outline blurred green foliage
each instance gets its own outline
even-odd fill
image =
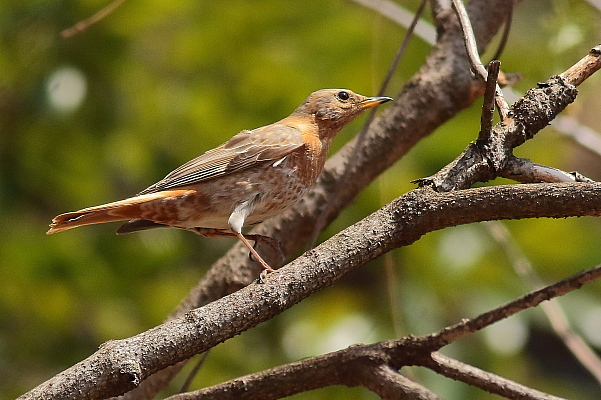
[[[233,241],[224,239],[204,239],[176,230],[157,230],[116,238],[110,225],[87,227],[52,236],[43,235],[50,220],[57,213],[128,197],[164,176],[168,171],[244,129],[261,126],[286,116],[314,89],[343,86],[364,94],[375,94],[405,30],[352,2],[311,0],[302,2],[246,1],[127,1],[112,14],[83,33],[65,40],[59,33],[100,10],[108,1],[6,0],[0,3],[0,380],[0,399],[15,397],[94,352],[102,341],[130,336],[159,324]],[[358,342],[372,342],[410,334],[426,334],[510,300],[529,290],[510,268],[507,258],[481,225],[450,229],[428,235],[413,246],[392,252],[269,322],[215,348],[192,387],[200,387]],[[505,71],[524,74],[517,88],[523,91],[568,67],[599,41],[600,13],[583,1],[526,1],[517,8],[511,37],[502,59]],[[539,389],[574,399],[590,398],[600,390],[551,334],[539,309],[520,314],[504,341],[517,343],[513,350],[498,350],[484,332],[452,345],[446,353]],[[424,141],[376,181],[321,236],[325,239],[414,187],[409,181],[432,174],[456,156],[477,135],[480,104],[475,104]],[[506,223],[544,280],[550,283],[599,262],[599,219],[582,218],[562,220],[525,220]],[[601,179],[600,160],[549,128],[518,151],[521,157]],[[570,320],[580,332],[601,320],[601,290],[597,282],[563,299]],[[598,75],[584,83],[579,100],[566,112],[593,128],[601,126]],[[449,399],[487,399],[491,396],[419,369],[408,372]],[[415,38],[388,95],[394,95],[426,58],[430,46]],[[294,397],[300,399],[376,398],[365,390],[334,387]],[[361,120],[341,132],[336,149],[358,131]],[[185,380],[183,374],[164,395],[171,393]],[[547,352],[531,344],[548,339]],[[404,6],[415,10],[417,1],[406,1]]]

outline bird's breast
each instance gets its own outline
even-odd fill
[[[180,216],[180,226],[189,228],[196,227],[219,229],[228,229],[228,219],[236,206],[243,202],[252,202],[252,210],[245,222],[245,226],[256,224],[281,213],[295,204],[309,189],[315,182],[323,167],[325,156],[321,154],[321,147],[304,146],[280,159],[264,163],[260,165],[212,180],[206,181],[184,187],[196,191],[196,196],[202,196],[203,200],[202,210],[197,209],[194,201],[181,199],[178,209]]]

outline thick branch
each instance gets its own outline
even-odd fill
[[[494,219],[507,219],[599,215],[601,211],[601,183],[579,184],[533,184],[479,188],[449,193],[437,193],[428,189],[417,189],[397,199],[365,219],[341,232],[311,251],[267,277],[265,284],[254,284],[167,323],[131,338],[108,342],[96,353],[24,395],[21,399],[97,399],[120,394],[132,389],[155,372],[187,359],[271,318],[314,293],[334,283],[348,272],[395,248],[413,243],[426,233],[451,226]],[[453,336],[447,331],[439,343],[447,343]]]

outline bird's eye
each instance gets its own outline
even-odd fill
[[[341,100],[344,101],[348,100],[350,97],[349,93],[345,91],[339,91],[336,96]]]

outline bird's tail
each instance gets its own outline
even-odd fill
[[[175,196],[183,194],[178,192],[188,192],[185,190],[175,190],[167,192],[160,192],[142,195],[123,200],[83,209],[78,211],[61,214],[55,217],[50,224],[50,228],[46,233],[51,234],[78,227],[80,226],[141,218],[142,214],[140,205],[155,200],[162,199],[166,197]]]

